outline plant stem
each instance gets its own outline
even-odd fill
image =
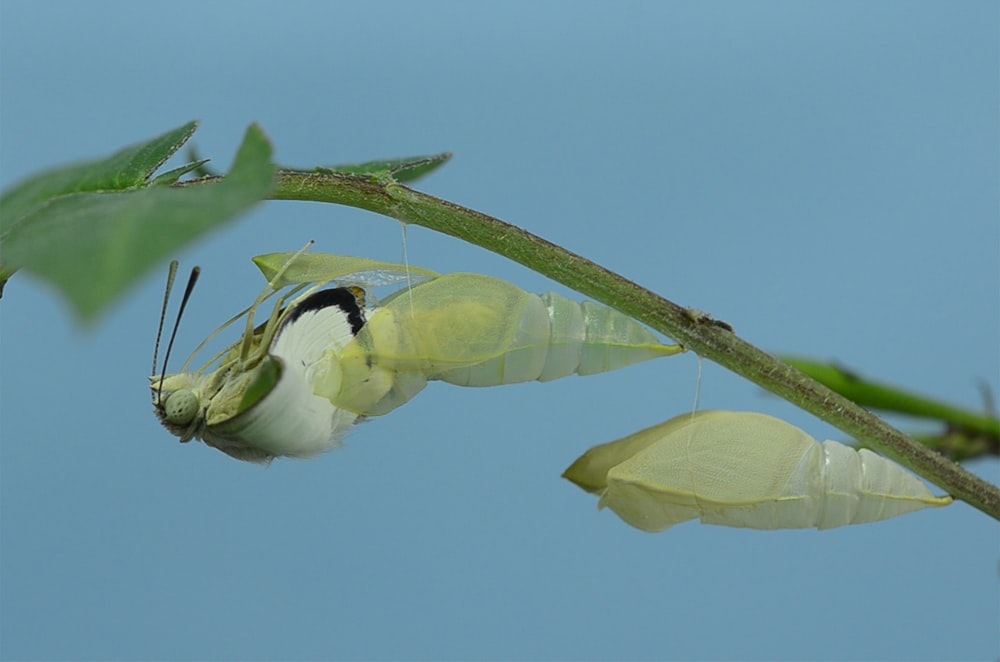
[[[280,171],[273,198],[338,203],[365,209],[462,239],[506,257],[649,325],[697,354],[714,361],[831,424],[861,442],[894,459],[942,489],[1000,521],[1000,489],[906,436],[873,414],[743,340],[706,315],[681,307],[586,259],[519,228],[486,215],[416,191],[396,183],[355,176]]]

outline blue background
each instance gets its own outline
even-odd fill
[[[455,160],[417,187],[514,223],[602,263],[679,303],[709,312],[764,349],[840,361],[869,375],[972,408],[983,407],[980,385],[1000,389],[1000,230],[998,226],[998,6],[995,2],[525,3],[62,3],[4,1],[0,12],[3,187],[47,166],[101,155],[200,117],[197,146],[227,168],[247,124],[258,120],[274,141],[278,163],[305,167],[453,150]],[[829,531],[761,532],[686,524],[656,536],[632,530],[558,475],[585,449],[691,409],[698,364],[691,354],[588,379],[474,390],[434,383],[408,406],[354,430],[345,448],[311,462],[279,461],[266,469],[237,462],[201,444],[180,445],[155,421],[145,386],[164,279],[158,269],[92,331],[81,330],[47,287],[20,273],[9,284],[1,304],[2,656],[8,659],[488,658],[493,659],[995,659],[998,654],[998,524],[962,503],[884,523]],[[401,261],[400,224],[359,210],[310,203],[272,202],[178,257],[205,270],[177,342],[179,358],[254,297],[263,282],[249,261],[257,253],[297,249],[314,237],[319,250]],[[560,287],[498,256],[418,227],[407,232],[410,262],[433,270],[486,272],[538,293]],[[823,440],[841,433],[712,364],[704,364],[700,407],[763,411],[784,418]],[[997,461],[970,462],[970,469],[996,480]]]

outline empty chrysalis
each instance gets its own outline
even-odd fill
[[[242,338],[198,371],[188,372],[194,354],[178,374],[150,377],[155,410],[163,425],[184,442],[196,438],[238,459],[265,462],[279,456],[310,457],[337,446],[348,429],[365,417],[386,414],[413,398],[432,379],[465,386],[490,386],[603,372],[683,351],[679,346],[662,344],[651,332],[621,313],[597,304],[572,302],[556,294],[533,295],[503,281],[476,274],[439,275],[425,269],[358,258],[307,253],[303,251],[254,258],[269,282],[253,304],[210,336],[209,340],[234,321],[246,318]],[[367,295],[366,287],[405,284],[378,304]],[[266,300],[283,289],[264,324],[254,325],[257,313]]]
[[[644,531],[659,532],[684,521],[700,519],[703,523],[760,529],[811,528],[825,529],[882,520],[925,508],[949,505],[952,497],[935,497],[921,481],[896,463],[865,449],[857,450],[833,441],[818,442],[797,427],[775,418],[754,412],[705,411],[682,415],[619,440],[592,448],[565,471],[564,476],[585,490],[600,495],[599,508],[607,507],[629,524]]]

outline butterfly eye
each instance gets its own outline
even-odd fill
[[[200,405],[198,397],[190,390],[183,389],[172,393],[168,396],[164,405],[164,409],[165,415],[168,421],[174,424],[183,425],[190,423],[195,417],[198,411]]]

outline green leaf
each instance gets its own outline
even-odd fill
[[[103,159],[56,168],[31,177],[4,193],[0,200],[0,216],[3,220],[3,226],[0,230],[0,241],[18,226],[29,212],[56,197],[72,193],[124,190],[144,185],[152,174],[182,146],[194,133],[198,125],[198,121],[191,121],[184,125],[147,141],[127,147]]]
[[[196,120],[147,141],[130,146],[102,159],[55,168],[31,177],[10,189],[0,197],[0,297],[7,281],[18,268],[7,263],[5,247],[9,235],[37,208],[62,195],[87,191],[124,190],[141,185],[192,136],[199,124]]]
[[[167,186],[175,184],[185,175],[192,173],[196,174],[204,170],[204,166],[209,162],[209,158],[192,162],[166,172],[159,175],[149,183],[152,186]]]
[[[383,183],[393,182],[402,183],[410,183],[428,174],[444,164],[451,158],[451,153],[443,153],[435,155],[400,158],[396,159],[372,161],[358,164],[347,164],[328,167],[318,167],[313,171],[325,174],[337,174],[367,178]]]
[[[203,159],[200,154],[197,148],[194,144],[189,144],[185,152],[189,162],[196,165],[194,170],[194,174],[200,177],[210,177],[221,176],[221,173],[215,171],[207,166],[210,159]]]
[[[2,247],[4,266],[21,267],[56,286],[84,321],[91,321],[154,265],[215,227],[236,218],[268,195],[273,187],[276,169],[270,162],[272,150],[269,142],[259,127],[253,125],[247,131],[230,172],[221,180],[200,180],[173,187],[155,186],[125,190],[91,190],[63,195],[34,208],[10,229]],[[147,178],[153,162],[162,163],[163,149],[153,159],[151,150],[139,150],[143,157],[143,168],[132,168],[138,157],[120,165],[135,174],[119,177],[115,181],[140,181],[138,171],[144,172],[141,181]],[[174,151],[184,141],[174,141]]]

